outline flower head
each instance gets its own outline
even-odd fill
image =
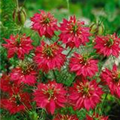
[[[56,68],[58,69],[62,68],[60,67],[63,66],[65,60],[65,56],[62,52],[63,50],[64,49],[56,44],[57,43],[51,44],[49,45],[43,42],[41,42],[41,46],[40,46],[36,48],[35,57],[34,56],[35,61],[38,65],[39,69],[41,69],[45,72],[49,72],[47,71],[52,70]]]
[[[102,72],[101,77],[102,81],[104,81],[108,86],[111,92],[111,94],[112,94],[120,98],[120,71],[117,70],[117,66],[115,65],[114,65],[112,70],[107,69],[107,68],[103,71]]]
[[[36,80],[36,74],[37,74],[35,70],[35,66],[34,63],[26,63],[22,64],[22,66],[19,66],[13,69],[12,70],[10,74],[11,80],[12,81],[14,81],[18,83],[18,84],[23,83],[30,85],[31,85],[35,84]]]
[[[60,40],[62,40],[65,45],[66,43],[66,46],[73,47],[79,47],[82,43],[83,45],[90,40],[88,39],[89,35],[90,37],[89,28],[84,26],[84,22],[82,22],[79,20],[77,20],[75,16],[71,16],[70,19],[71,20],[68,20],[64,19],[63,22],[62,24],[61,22],[60,31],[61,29]]]
[[[9,58],[13,57],[16,53],[19,59],[24,59],[25,54],[28,54],[30,51],[31,50],[33,49],[32,42],[32,41],[29,36],[28,38],[24,33],[23,35],[11,35],[9,39],[5,39],[5,41],[8,43],[2,45],[8,50],[8,58]]]
[[[74,53],[74,56],[70,58],[70,60],[69,67],[71,72],[75,72],[77,76],[80,75],[82,75],[84,77],[90,76],[90,77],[94,75],[95,75],[96,72],[98,72],[98,66],[97,65],[98,61],[93,59],[86,56],[80,55],[82,54]]]
[[[65,89],[64,89],[62,84],[59,84],[54,81],[49,81],[49,83],[45,84],[41,83],[39,84],[37,89],[35,90],[34,95],[35,98],[34,99],[36,102],[38,107],[43,108],[44,108],[48,111],[46,112],[53,114],[57,107],[58,108],[64,107],[64,105],[66,101],[66,93]]]
[[[113,55],[113,56],[118,57],[118,56],[120,52],[120,38],[117,37],[116,34],[112,34],[114,35],[101,36],[97,36],[95,40],[95,46],[94,47],[97,51],[97,53],[101,54],[108,57],[108,56]]]
[[[75,82],[73,86],[73,87],[70,88],[70,94],[69,96],[70,102],[73,106],[75,110],[77,109],[86,108],[88,111],[90,108],[94,108],[100,101],[102,93],[103,93],[101,89],[98,85],[95,80],[90,81],[86,80],[81,80],[83,81],[77,80],[76,84]]]
[[[59,114],[52,120],[79,120],[76,115],[67,115]]]
[[[54,30],[55,32],[58,28],[57,23],[57,21],[51,13],[43,11],[44,10],[40,10],[40,13],[36,13],[31,19],[32,23],[33,21],[32,28],[33,30],[38,31],[39,35],[42,36],[44,35],[45,36],[49,38],[51,38],[54,34]]]

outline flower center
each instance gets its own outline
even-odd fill
[[[48,56],[51,57],[53,56],[53,49],[52,48],[47,46],[47,47],[44,48],[43,53]]]
[[[110,38],[105,45],[109,47],[111,47],[112,46],[114,42],[113,39]]]
[[[21,103],[21,99],[19,95],[19,94],[11,96],[14,98],[15,98],[15,103],[18,105],[22,104]],[[11,97],[11,99],[12,99],[12,98]]]
[[[118,83],[119,82],[119,78],[115,78],[114,81],[114,82]]]
[[[86,56],[82,56],[84,57],[80,58],[80,64],[86,65],[88,60],[88,57]]]
[[[48,95],[48,100],[51,100],[52,97],[54,97],[54,89],[49,89],[43,93]]]
[[[88,86],[83,87],[83,91],[82,89],[84,95],[88,95],[89,94],[89,90]]]
[[[63,115],[62,118],[62,120],[70,120],[70,117],[67,115]]]
[[[115,83],[119,83],[120,79],[120,73],[115,74],[117,73],[113,73],[113,80]]]
[[[15,43],[17,47],[21,47],[21,41],[19,36],[16,40],[16,43]]]
[[[50,21],[50,19],[49,18],[45,18],[43,22],[44,24],[48,24]]]
[[[50,96],[53,96],[54,92],[51,88],[50,90],[49,88],[48,93]]]
[[[31,72],[32,71],[36,68],[34,64],[35,63],[28,63],[24,62],[20,64],[20,68],[22,68],[23,74],[26,75],[26,74],[30,74]]]
[[[75,33],[76,33],[78,29],[77,25],[74,25],[72,29],[74,34]]]
[[[90,96],[90,92],[89,94],[90,89],[87,82],[85,85],[81,83],[79,83],[81,84],[77,86],[78,92],[82,93],[84,97],[85,96]]]

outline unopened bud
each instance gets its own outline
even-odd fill
[[[94,35],[102,35],[104,31],[104,27],[103,24],[98,22],[99,23],[92,23],[90,26],[90,32]]]
[[[26,20],[26,13],[23,7],[17,7],[14,11],[13,15],[13,19],[17,25],[24,25],[24,24]]]

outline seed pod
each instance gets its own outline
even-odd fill
[[[16,24],[21,26],[22,24],[23,26],[26,20],[26,13],[23,7],[17,7],[14,11],[13,15],[13,19]]]
[[[102,23],[98,22],[99,23],[92,23],[90,26],[90,32],[94,35],[102,35],[104,31],[104,27]]]

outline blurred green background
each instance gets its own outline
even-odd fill
[[[50,11],[55,14],[55,16],[60,22],[65,16],[65,18],[69,16],[70,15],[74,14],[75,15],[79,18],[84,18],[84,20],[88,23],[96,21],[96,19],[98,19],[103,22],[104,25],[107,31],[107,33],[111,33],[115,32],[120,33],[120,0],[26,0],[26,2],[24,3],[23,4],[25,4],[25,8],[26,8],[28,16],[29,17],[33,16],[34,13],[39,11],[38,10],[38,9],[42,9],[45,10]],[[21,1],[21,5],[22,3],[22,1],[21,0],[19,1]],[[23,3],[25,1],[23,0]]]
[[[20,5],[25,7],[27,13],[27,17],[28,19],[34,15],[34,13],[38,12],[40,8],[41,9],[48,11],[51,11],[60,22],[63,18],[67,18],[70,15],[75,15],[79,18],[83,19],[88,23],[96,21],[96,18],[98,21],[98,19],[103,22],[105,27],[107,31],[107,33],[111,33],[116,32],[119,34],[120,34],[120,0],[19,0],[19,3]],[[9,27],[9,22],[12,17],[12,15],[11,17],[14,7],[15,9],[15,4],[16,0],[2,0],[0,4],[1,5],[1,9],[0,12],[2,16],[2,20],[4,27]]]

